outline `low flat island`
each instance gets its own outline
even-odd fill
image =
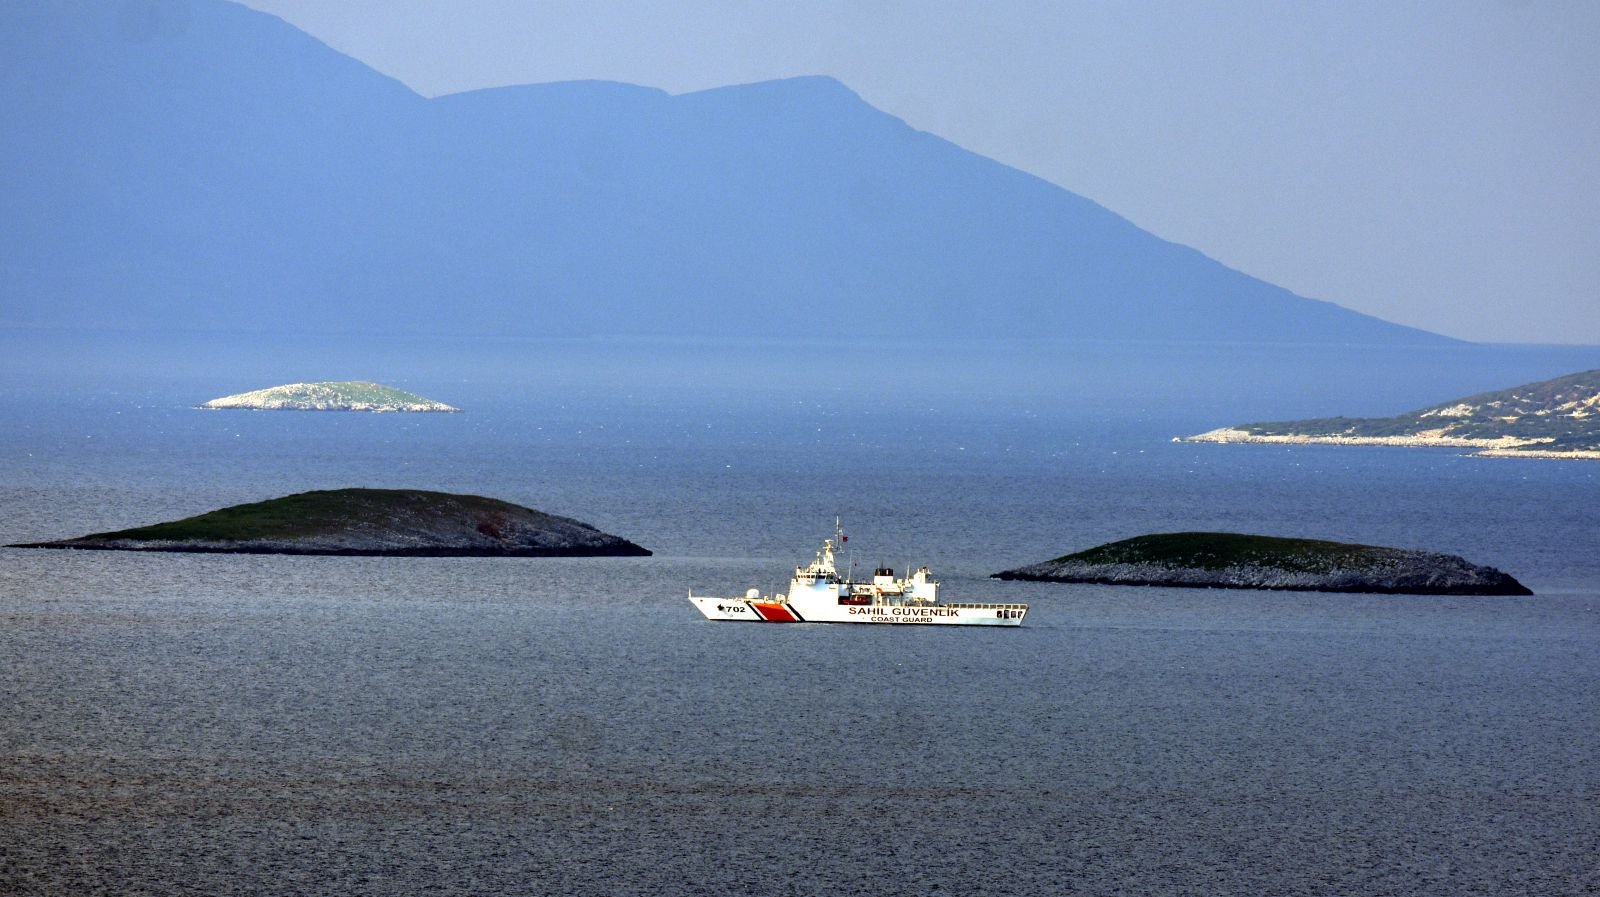
[[[208,410],[238,409],[249,410],[269,410],[457,413],[461,409],[399,389],[370,381],[338,381],[288,384],[213,399],[195,407]]]
[[[1228,533],[1187,532],[1148,535],[1110,543],[1045,562],[992,574],[997,579],[1102,584],[1437,595],[1528,595],[1534,594],[1511,576],[1493,568],[1471,564],[1459,556],[1403,549],[1315,540]]]
[[[7,547],[208,553],[397,556],[503,556],[526,557],[648,556],[651,552],[623,538],[605,533],[585,523],[490,498],[429,491],[354,488],[300,493],[260,502],[234,506],[171,522],[56,541],[15,545]]]

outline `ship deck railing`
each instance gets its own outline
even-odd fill
[[[976,609],[996,609],[1027,610],[1030,606],[1024,603],[1020,604],[1004,603],[1006,604],[992,603],[942,603],[936,606],[951,608]]]

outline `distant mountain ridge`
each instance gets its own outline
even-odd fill
[[[1340,417],[1245,424],[1217,429],[1188,438],[1198,442],[1255,442],[1433,446],[1477,448],[1493,456],[1538,456],[1600,459],[1600,368],[1449,401],[1387,418],[1352,418]]]
[[[528,335],[831,336],[849,332],[944,337],[1036,336],[1257,342],[1442,343],[1447,339],[1298,296],[1154,236],[1085,198],[906,126],[829,77],[798,78],[670,96],[658,90],[597,81],[511,87],[427,99],[271,16],[220,0],[123,4],[70,0],[23,0],[0,9],[0,39],[23,50],[0,71],[7,126],[0,148],[0,285],[8,299],[3,323],[58,326]]]

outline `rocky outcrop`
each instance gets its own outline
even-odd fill
[[[9,547],[254,554],[421,556],[649,556],[649,550],[579,521],[480,496],[409,490],[344,489],[302,493],[256,503],[229,507],[190,518],[140,528]]]
[[[196,406],[202,409],[293,410],[392,412],[431,412],[454,413],[461,409],[411,393],[369,381],[343,381],[288,384],[214,399]]]
[[[1470,563],[1459,556],[1412,550],[1324,541],[1224,533],[1176,533],[1144,536],[1107,544],[1037,564],[993,574],[998,579],[1103,584],[1441,595],[1532,595],[1531,591],[1511,576],[1493,568]]]

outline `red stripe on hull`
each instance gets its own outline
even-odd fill
[[[750,604],[765,622],[795,622],[799,619],[783,604],[767,602],[750,602]]]

